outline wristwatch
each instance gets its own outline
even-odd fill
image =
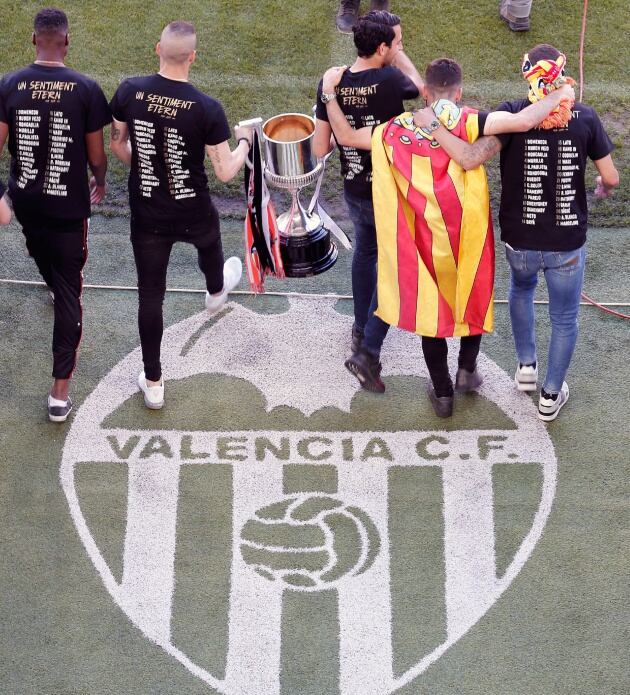
[[[438,119],[434,119],[429,125],[427,129],[429,133],[432,133],[438,129],[442,124]]]
[[[322,92],[322,93],[320,97],[321,101],[325,104],[337,98],[337,94],[335,92],[329,93]]]

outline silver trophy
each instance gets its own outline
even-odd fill
[[[264,176],[270,186],[290,192],[291,202],[289,210],[279,215],[277,221],[283,265],[286,277],[305,277],[322,273],[334,265],[338,255],[337,247],[331,239],[331,231],[345,248],[351,248],[351,243],[345,234],[324,211],[318,201],[319,193],[325,168],[325,159],[317,160],[313,155],[311,146],[315,128],[314,119],[307,115],[295,113],[285,113],[273,117],[262,123],[262,119],[252,119],[238,124],[256,128],[264,145]],[[300,191],[316,182],[316,187],[309,206],[305,208],[300,199]]]

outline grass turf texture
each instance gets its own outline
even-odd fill
[[[474,695],[560,695],[586,692],[620,695],[630,689],[627,659],[627,492],[629,439],[626,414],[629,336],[626,323],[584,307],[581,312],[581,333],[570,376],[571,402],[549,429],[559,460],[558,492],[544,536],[515,582],[479,624],[420,679],[399,692]],[[66,430],[47,423],[44,404],[49,372],[52,313],[45,289],[0,286],[0,497],[2,616],[0,620],[0,691],[17,695],[205,693],[212,692],[174,660],[144,638],[109,597],[79,541],[59,485],[59,463]],[[74,1],[66,4],[72,25],[71,65],[95,76],[111,96],[120,77],[154,70],[153,47],[163,23],[184,16],[198,23],[201,54],[192,74],[196,84],[224,101],[231,121],[257,112],[266,117],[285,110],[309,111],[319,73],[331,63],[351,61],[351,43],[332,29],[336,2],[293,5],[285,3],[110,3],[96,7]],[[444,1],[433,13],[413,2],[394,2],[394,9],[404,16],[407,50],[420,66],[438,54],[451,54],[463,62],[470,100],[485,106],[523,93],[517,69],[521,52],[538,41],[549,40],[566,49],[576,77],[581,2],[535,2],[530,34],[510,34],[496,16],[496,1],[472,9]],[[621,2],[591,5],[587,46],[587,101],[598,107],[618,145],[627,142],[625,44],[628,22]],[[135,293],[89,290],[85,294],[86,332],[72,394],[78,407],[112,366],[138,345]],[[629,292],[627,228],[591,229],[585,289],[598,298],[627,302]],[[93,219],[86,282],[133,284],[135,279],[126,218]],[[105,491],[87,469],[79,484],[95,515],[88,519],[107,536],[99,541],[113,548],[125,525],[119,492],[127,486],[122,471]],[[5,3],[5,31],[0,38],[1,67],[8,70],[31,61],[30,24],[38,3]],[[0,276],[39,280],[33,262],[25,256],[20,231],[15,223],[1,234]],[[349,293],[349,254],[342,251],[335,269],[315,279],[268,284],[270,289]],[[515,519],[528,523],[530,482],[524,469],[522,484],[498,480],[509,492],[497,533],[515,533]],[[506,307],[496,306],[496,333],[484,339],[483,350],[507,372],[514,370],[514,356]],[[168,285],[202,288],[193,251],[183,245],[174,250]],[[591,222],[617,228],[628,222],[628,188],[625,180],[619,196],[591,209]],[[202,309],[202,294],[168,294],[164,322],[169,326]],[[241,254],[240,223],[224,221],[225,252]],[[282,312],[286,299],[238,298],[252,310]],[[124,204],[124,172],[114,165],[111,211]],[[506,297],[506,264],[498,254],[496,297]],[[193,534],[184,541],[177,562],[188,562],[190,548],[201,541]],[[329,174],[326,194],[335,202],[341,189],[337,177]],[[538,307],[541,346],[547,341],[546,307]],[[193,479],[183,481],[189,497],[207,492]],[[305,622],[298,606],[287,606],[286,621]],[[132,417],[147,423],[151,416],[138,400]],[[627,144],[614,155],[627,178]],[[414,529],[428,553],[430,540],[421,523]],[[242,210],[237,183],[227,190],[239,203],[222,209]],[[205,512],[199,504],[199,515],[216,516],[228,513],[219,505]],[[397,523],[407,525],[406,506],[398,509]],[[183,400],[187,394],[173,384],[172,399]],[[336,310],[351,314],[351,302],[341,301]],[[298,681],[282,695],[305,692]],[[185,616],[194,642],[195,615]],[[412,485],[401,478],[400,497]],[[472,418],[474,407],[458,413]],[[218,194],[227,189],[211,180]]]
[[[62,4],[70,19],[71,46],[67,64],[96,78],[110,97],[123,77],[153,72],[158,67],[153,48],[164,25],[177,17],[195,22],[199,38],[198,58],[190,77],[197,86],[221,100],[231,123],[257,114],[265,118],[288,111],[310,113],[319,77],[330,64],[350,64],[355,54],[351,37],[340,35],[333,27],[337,2],[246,2],[242,0],[201,3],[195,0],[152,2],[109,2],[105,4],[90,4],[73,0]],[[402,15],[405,49],[421,70],[431,59],[446,54],[460,61],[464,69],[465,101],[481,108],[491,108],[504,99],[524,96],[526,86],[519,73],[522,54],[535,43],[550,42],[566,51],[570,74],[578,79],[578,58],[582,3],[575,0],[537,0],[533,8],[530,32],[510,33],[498,16],[496,0],[471,5],[449,0],[430,10],[411,0],[393,2],[393,10]],[[612,200],[592,205],[590,216],[593,226],[622,226],[630,223],[630,194],[627,110],[630,102],[627,66],[627,36],[630,26],[624,0],[605,0],[590,7],[585,54],[585,101],[597,108],[617,148],[614,154],[623,181]],[[33,59],[30,37],[33,16],[42,5],[32,2],[7,2],[4,6],[4,30],[0,39],[0,70],[11,71]],[[109,197],[101,209],[113,215],[126,208],[126,171],[111,157]],[[243,215],[240,176],[226,187],[211,177],[212,192],[229,198],[222,207],[223,214]],[[339,199],[340,185],[336,162],[326,177],[323,196],[334,204]],[[498,191],[498,169],[496,161],[489,166],[492,188]],[[7,155],[0,164],[0,174],[6,181]],[[593,189],[594,168],[589,166],[588,184]]]
[[[584,307],[581,318],[581,335],[570,376],[571,402],[549,429],[559,461],[558,491],[545,534],[519,576],[488,614],[420,679],[399,692],[410,695],[422,692],[470,695],[562,695],[570,693],[604,693],[615,695],[627,692],[630,676],[625,662],[627,578],[627,507],[624,497],[628,472],[627,412],[620,406],[627,399],[629,337],[626,324]],[[44,289],[0,286],[2,456],[0,500],[3,555],[0,582],[4,588],[0,636],[4,658],[0,670],[0,689],[12,695],[190,693],[213,692],[138,632],[107,595],[77,536],[59,486],[58,464],[67,427],[55,427],[46,421],[44,404],[52,312]],[[80,405],[111,367],[138,344],[133,293],[88,290],[85,295],[86,329],[79,369],[73,384],[73,398]],[[119,545],[124,523],[125,470],[111,472],[106,489],[87,465],[78,482],[93,525],[114,572],[120,572]],[[124,222],[96,218],[93,225],[88,281],[105,280],[111,272],[107,258],[119,258],[121,281],[133,279],[133,271]],[[525,466],[518,487],[513,480],[495,480],[506,491],[505,508],[496,508],[498,529],[508,547],[519,524],[527,525],[538,481]],[[628,257],[613,255],[618,230],[598,232],[590,258],[589,281],[604,291],[601,264],[612,260],[611,274],[622,269]],[[506,307],[498,305],[496,333],[484,339],[483,350],[509,373],[514,367],[514,358]],[[228,512],[220,506],[204,507],[202,494],[194,520],[184,520],[178,562],[185,563],[194,555],[194,545],[211,540],[195,535],[200,525]],[[0,270],[22,278],[37,277],[31,262],[16,255],[19,232],[14,225],[5,236],[7,254],[0,259]],[[165,304],[165,323],[171,325],[200,310],[201,295],[169,295]],[[398,480],[393,492],[402,500],[394,522],[406,526],[418,499],[404,494],[415,486],[412,472]],[[200,390],[184,392],[181,384],[172,383],[170,412],[182,406],[203,420]],[[347,254],[343,254],[336,268],[318,279],[318,290],[348,292]],[[171,279],[174,284],[190,283],[195,256],[183,245],[174,252]],[[269,297],[239,299],[258,312],[283,312],[287,300]],[[124,406],[138,427],[150,426],[153,418],[138,398]],[[441,549],[428,546],[430,538],[421,516],[412,531],[418,534],[424,552],[439,560]],[[239,224],[227,223],[224,240],[228,253],[240,248]],[[184,496],[193,500],[205,490],[196,479],[184,478]],[[544,307],[537,308],[541,345],[548,339]],[[284,619],[304,624],[300,606],[289,605]],[[459,407],[458,417],[471,418],[482,413],[477,404]],[[499,260],[498,296],[505,294],[505,263]],[[304,692],[296,682],[282,690],[287,695]],[[193,643],[196,616],[185,616]],[[419,411],[429,411],[421,390],[416,400]],[[316,623],[327,606],[323,605],[307,619]],[[336,309],[349,314],[351,302],[341,301]],[[427,523],[433,518],[428,498],[425,510]],[[428,613],[423,620],[439,622],[439,615]],[[432,576],[414,577],[431,587]],[[223,589],[207,583],[208,591]],[[215,640],[226,639],[218,630]]]

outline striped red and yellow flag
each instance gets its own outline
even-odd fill
[[[388,323],[424,336],[444,337],[473,335],[493,331],[494,240],[486,174],[483,166],[467,172],[448,156],[438,143],[414,126],[412,114],[407,113],[375,128],[372,140],[373,194],[378,243],[378,316]],[[477,111],[464,107],[451,132],[466,141],[474,142],[479,135]]]

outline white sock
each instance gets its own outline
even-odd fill
[[[51,407],[65,407],[67,404],[67,400],[61,400],[54,398],[50,395],[48,397],[48,405]]]

